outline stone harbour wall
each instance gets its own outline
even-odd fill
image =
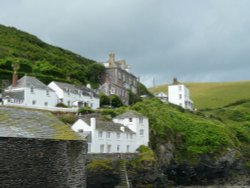
[[[41,139],[19,138],[2,138],[0,140],[0,188],[15,188],[13,187],[22,188],[60,188],[86,188],[86,173],[85,168],[87,147],[85,141],[77,140],[51,140]]]

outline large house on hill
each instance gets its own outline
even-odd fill
[[[114,52],[109,54],[109,59],[107,62],[103,63],[106,69],[105,70],[105,74],[102,85],[101,84],[100,91],[109,96],[110,95],[114,94],[118,96],[121,100],[123,103],[127,105],[129,101],[129,95],[127,90],[131,90],[132,92],[136,94],[137,92],[137,77],[131,73],[130,67],[126,62],[125,60],[121,60],[117,61],[115,60],[115,56]]]
[[[29,76],[25,76],[21,78],[21,79],[13,81],[12,85],[5,89],[3,93],[3,103],[6,104],[18,104],[26,106],[35,106],[52,107],[56,106],[57,102],[57,97],[55,91],[51,89],[46,85],[39,80],[34,77]]]
[[[169,103],[170,103],[183,107],[185,109],[193,110],[193,102],[190,98],[190,95],[189,90],[185,85],[178,82],[176,78],[174,78],[173,84],[168,86],[168,99]]]
[[[130,111],[114,118],[113,121],[104,121],[94,117],[81,117],[72,125],[72,129],[76,132],[87,138],[88,146],[88,153],[134,153],[139,146],[142,145],[148,146],[149,138],[149,129],[148,118],[145,117],[138,113],[133,111]]]

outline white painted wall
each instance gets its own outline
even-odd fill
[[[145,117],[141,118],[139,118],[135,117],[131,119],[129,118],[121,119],[115,118],[112,120],[116,123],[119,123],[124,125],[125,126],[129,128],[133,131],[135,132],[135,142],[133,146],[134,151],[141,145],[143,145],[148,146],[149,138],[149,125],[148,118]],[[141,130],[144,133],[142,134],[141,135]]]
[[[190,98],[189,94],[189,90],[186,86],[182,84],[177,84],[179,85],[172,85],[168,86],[168,99],[169,103],[170,103],[183,107],[183,108],[193,110],[193,103],[191,99]]]
[[[47,95],[47,91],[45,90],[34,88],[32,93],[30,88],[25,88],[25,93],[24,91],[25,96],[24,103],[22,104],[29,106],[45,106],[52,107],[56,106],[57,102],[57,97],[55,92],[50,90]],[[35,104],[33,102],[34,100]],[[46,104],[47,102],[47,106]]]
[[[82,102],[89,104],[87,105],[93,109],[96,109],[100,107],[100,100],[99,98],[83,95],[82,94],[82,93],[79,89],[79,93],[77,94],[70,92],[63,91],[55,82],[51,82],[48,86],[49,87],[55,91],[58,97],[62,102],[64,105],[72,107],[78,101],[84,101]]]
[[[91,118],[91,125],[88,125],[87,123],[80,119],[73,124],[72,128],[75,132],[79,132],[81,134],[78,130],[82,130],[85,132],[90,132],[91,136],[91,140],[88,144],[88,152],[91,153],[133,153],[137,149],[135,145],[136,138],[135,134],[128,134],[124,132],[120,132],[108,131],[97,130],[95,124],[95,118]],[[102,132],[101,137],[99,133],[99,132]],[[117,134],[121,135],[118,138]],[[101,147],[103,147],[103,150],[101,150]]]
[[[40,89],[36,88],[33,88],[33,92],[31,92],[31,88],[20,88],[16,89],[6,90],[7,91],[13,91],[11,92],[23,90],[24,92],[24,100],[20,103],[18,102],[17,104],[22,104],[20,105],[28,106],[33,107],[31,106],[38,107],[55,107],[57,103],[57,97],[55,92],[50,90],[49,90],[47,94],[47,90]],[[9,103],[8,100],[4,100],[4,104],[13,103],[11,104],[15,103],[15,102],[11,100]]]

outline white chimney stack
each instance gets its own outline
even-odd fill
[[[92,130],[96,129],[96,118],[90,118],[90,125]]]
[[[90,89],[91,89],[91,84],[87,84],[86,87]]]
[[[125,127],[123,126],[119,128],[121,129],[120,130],[123,132],[125,132]]]

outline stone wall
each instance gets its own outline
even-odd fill
[[[104,153],[100,154],[87,154],[87,162],[94,160],[103,160],[107,159],[116,160],[123,158],[122,159],[130,160],[136,158],[138,155],[138,153],[121,153],[123,154],[115,153]]]
[[[76,140],[72,141],[68,140],[61,141],[57,140],[34,139],[20,138],[6,138],[0,137],[0,187],[9,188],[17,187],[20,188],[24,187],[27,188],[31,187],[34,188],[44,187],[49,188],[66,188],[77,187],[82,188],[86,187],[86,174],[85,170],[86,154],[86,141]]]

